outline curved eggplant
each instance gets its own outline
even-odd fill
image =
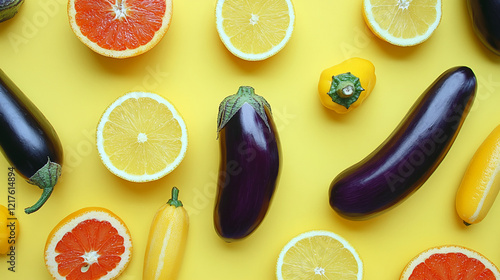
[[[467,0],[467,4],[473,27],[475,33],[483,44],[495,54],[500,55],[500,0]]]
[[[10,164],[16,169],[17,173],[31,184],[36,185],[43,190],[41,198],[32,206],[25,209],[25,212],[29,214],[38,210],[47,200],[50,196],[55,185],[61,173],[61,168],[63,160],[63,150],[59,139],[54,129],[44,116],[39,110],[7,76],[4,72],[0,70],[0,144],[2,152]]]
[[[214,213],[214,222],[217,233],[222,239],[228,242],[244,238],[254,231],[261,223],[267,212],[278,181],[280,170],[280,144],[276,128],[272,118],[270,106],[264,98],[254,93],[254,89],[250,87],[240,87],[237,94],[226,97],[220,104],[218,120],[218,131],[221,154],[218,181],[218,187]]]
[[[445,71],[419,98],[392,134],[374,151],[363,160],[342,172],[332,181],[329,191],[329,198],[330,206],[342,217],[353,220],[364,220],[377,215],[397,205],[424,184],[444,158],[455,139],[472,105],[475,96],[477,85],[476,79],[472,70],[466,67],[457,67]]]

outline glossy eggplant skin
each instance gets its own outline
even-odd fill
[[[16,170],[16,172],[30,183],[38,186],[43,189],[43,200],[31,207],[24,210],[28,213],[31,213],[39,209],[43,204],[50,194],[60,174],[60,167],[63,161],[63,152],[61,143],[53,127],[39,110],[7,76],[4,72],[0,70],[0,144],[2,152],[7,160]],[[45,176],[49,174],[53,176]]]
[[[366,220],[394,207],[422,186],[442,161],[453,143],[472,105],[475,96],[477,85],[476,79],[472,69],[465,67],[456,67],[445,71],[419,98],[391,135],[374,151],[361,161],[340,173],[331,183],[329,191],[329,204],[342,217],[352,220]]]
[[[473,27],[475,33],[483,44],[490,50],[500,56],[500,0],[467,0],[467,4]]]
[[[280,169],[280,144],[276,128],[269,109],[265,108],[266,123],[251,105],[245,102],[223,128],[219,130],[220,160],[217,195],[214,212],[214,223],[217,234],[227,243],[245,238],[255,230],[262,222],[267,212],[277,185]]]

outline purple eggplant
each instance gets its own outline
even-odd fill
[[[0,142],[1,150],[5,157],[18,173],[31,184],[38,186],[42,190],[42,194],[39,200],[32,206],[25,209],[27,214],[37,211],[49,198],[58,179],[61,174],[61,170],[63,159],[63,151],[60,140],[52,126],[39,110],[7,76],[4,72],[0,70]]]
[[[471,18],[474,31],[484,45],[495,54],[500,55],[500,0],[467,0],[469,14]]]
[[[364,220],[375,216],[397,205],[423,185],[442,161],[453,143],[472,105],[475,96],[477,85],[476,79],[472,69],[465,67],[456,67],[446,71],[434,81],[419,98],[391,135],[374,151],[361,161],[340,173],[331,183],[329,191],[329,198],[330,206],[342,217],[352,220]]]
[[[259,226],[266,215],[276,188],[280,171],[280,144],[276,128],[272,117],[270,105],[262,96],[256,95],[252,87],[241,86],[236,94],[226,97],[219,106],[218,125],[218,135],[220,146],[220,162],[218,180],[218,187],[214,212],[214,223],[216,231],[223,240],[229,242],[245,238]]]

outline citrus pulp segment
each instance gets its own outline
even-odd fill
[[[132,57],[146,52],[157,45],[167,31],[170,25],[172,16],[172,0],[69,0],[68,5],[68,13],[70,25],[76,36],[86,45],[94,51],[102,55],[117,58],[123,58]]]
[[[272,56],[279,52],[287,43],[291,37],[294,26],[295,17],[293,5],[290,0],[249,1],[243,0],[218,0],[216,7],[216,24],[217,30],[222,41],[228,50],[236,56],[244,60],[255,61],[263,60]]]
[[[80,279],[97,280],[107,280],[114,279],[122,273],[129,263],[131,256],[132,244],[130,232],[123,221],[115,214],[105,208],[93,207],[87,207],[79,210],[69,215],[56,225],[48,237],[45,247],[45,264],[51,276],[57,280],[76,280]]]
[[[428,39],[436,29],[440,22],[442,13],[441,8],[441,0],[363,0],[363,17],[368,26],[376,36],[392,44],[400,46],[411,46],[419,44]]]
[[[103,115],[97,128],[97,148],[102,161],[109,170],[116,175],[126,180],[134,182],[143,182],[157,180],[174,170],[184,158],[188,146],[187,129],[183,119],[173,105],[157,94],[144,92],[131,92],[119,98],[109,106]]]
[[[327,231],[311,231],[303,233],[289,241],[282,250],[278,259],[276,271],[278,280],[315,280],[313,279],[348,280],[352,279],[359,280],[363,278],[363,264],[358,254],[355,250],[345,239],[334,233]]]
[[[419,254],[407,264],[401,275],[401,280],[439,279],[448,280],[456,279],[465,280],[472,280],[476,279],[491,280],[500,279],[500,273],[497,267],[485,257],[476,251],[460,246],[443,246],[431,248]]]

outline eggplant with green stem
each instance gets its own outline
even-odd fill
[[[50,196],[60,176],[63,159],[63,151],[60,140],[55,130],[45,117],[39,110],[2,70],[0,70],[0,144],[2,152],[7,160],[15,169],[17,173],[31,184],[38,186],[42,191],[41,198],[32,206],[25,209],[26,213],[30,214],[40,209]]]
[[[227,97],[220,103],[218,122],[218,133],[221,153],[219,170],[217,195],[214,213],[214,222],[216,231],[221,238],[228,242],[243,239],[253,232],[262,222],[267,212],[277,185],[281,166],[280,157],[280,144],[277,132],[271,113],[271,107],[265,99],[255,93],[252,87],[242,86],[236,94]]]

